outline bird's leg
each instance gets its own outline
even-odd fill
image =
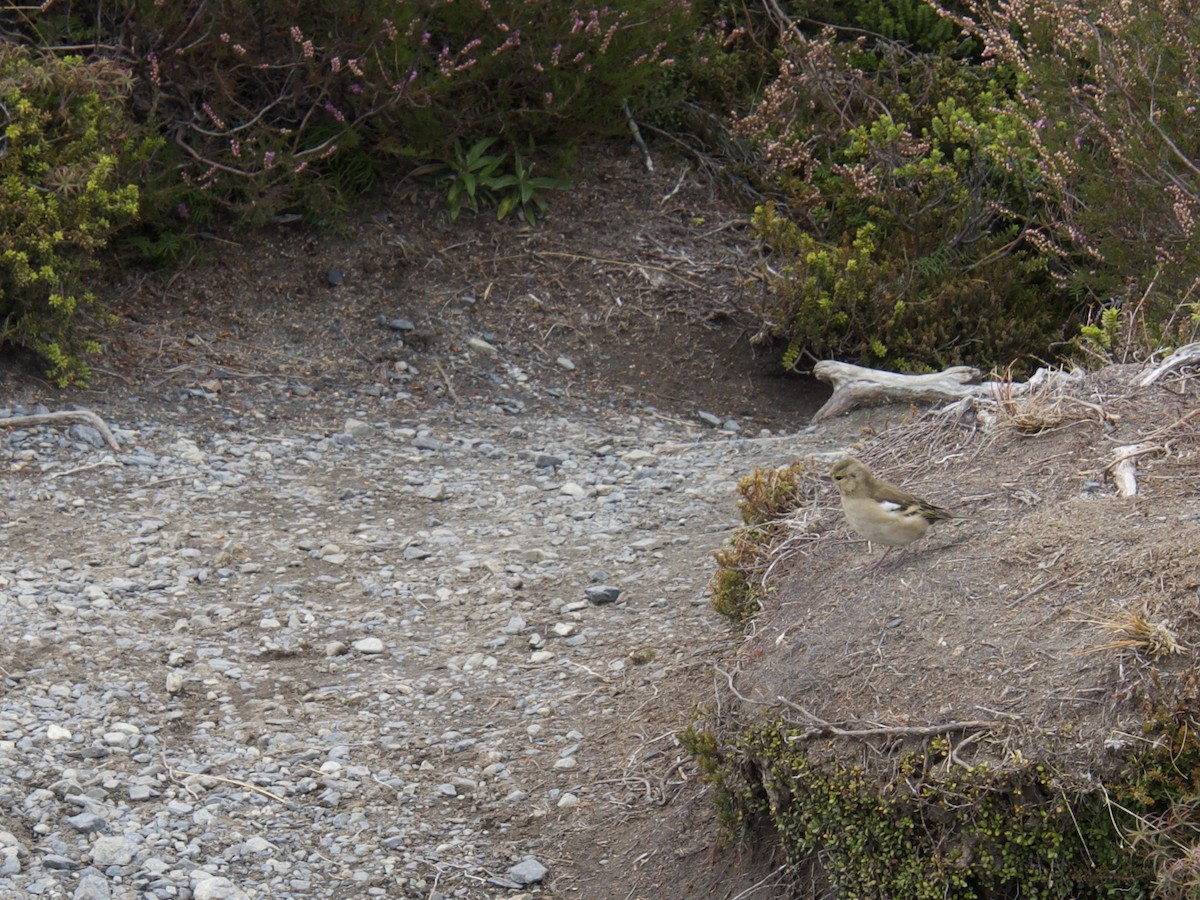
[[[888,546],[885,551],[874,564],[871,569],[879,568],[892,552],[899,548]]]

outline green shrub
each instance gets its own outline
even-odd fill
[[[1142,352],[1195,339],[1200,323],[1195,315],[1200,266],[1200,127],[1200,19],[1190,5],[1165,0],[1131,3],[997,4],[975,0],[954,3],[968,14],[950,16],[982,43],[990,60],[1021,73],[1020,90],[1014,94],[1026,119],[1037,125],[1033,159],[1044,175],[1036,188],[1042,198],[1041,213],[1029,221],[1059,281],[1072,295],[1085,320],[1098,318],[1101,309],[1120,309],[1122,338]]]
[[[96,256],[119,226],[137,217],[139,189],[122,178],[122,158],[135,156],[123,107],[130,90],[127,73],[113,62],[85,62],[77,57],[36,57],[10,43],[0,43],[0,108],[4,114],[4,146],[0,158],[0,343],[26,347],[42,359],[51,378],[60,385],[85,382],[89,373],[84,357],[99,350],[94,342],[77,337],[76,319],[85,312],[103,314],[93,294],[84,288],[83,275],[98,265]]]
[[[1043,176],[1033,157],[1034,130],[1011,99],[1011,75],[1003,70],[984,71],[967,60],[918,54],[879,38],[872,49],[826,34],[793,48],[759,107],[738,126],[760,146],[781,196],[758,209],[754,221],[758,234],[775,255],[763,312],[766,335],[786,341],[785,365],[792,366],[808,358],[841,357],[901,370],[924,370],[961,362],[1002,363],[1026,353],[1046,353],[1051,342],[1061,336],[1073,303],[1049,278],[1047,260],[1024,234],[1023,223],[1039,213],[1035,189]]]
[[[857,751],[832,759],[827,740],[784,722],[748,726],[735,737],[723,740],[694,726],[684,735],[707,780],[715,785],[720,816],[728,823],[766,822],[777,835],[796,872],[828,878],[836,897],[976,900],[1001,897],[1057,898],[1148,897],[1154,881],[1145,857],[1128,853],[1126,839],[1102,791],[1068,792],[1047,768],[1029,764],[1002,773],[983,765],[966,768],[949,759],[950,743],[940,736],[887,762],[888,775],[867,771]]]
[[[124,58],[138,60],[134,89],[137,108],[172,141],[164,148],[148,208],[165,220],[196,222],[222,207],[259,220],[286,210],[325,215],[347,193],[369,190],[392,168],[412,169],[430,162],[454,163],[456,143],[467,148],[491,138],[509,159],[524,153],[523,168],[495,172],[522,181],[516,204],[528,218],[537,214],[527,173],[531,147],[553,159],[586,136],[625,130],[624,104],[674,103],[678,96],[646,89],[669,73],[676,52],[695,35],[695,16],[686,0],[581,8],[565,2],[426,0],[401,4],[388,0],[281,0],[252,4],[223,0],[197,5],[142,0],[106,6],[62,0],[24,18],[0,12],[0,20],[35,44],[52,45],[90,39]]]
[[[776,467],[756,467],[739,480],[737,505],[745,526],[735,530],[726,547],[714,553],[718,568],[709,584],[711,607],[739,627],[745,627],[760,611],[766,590],[763,586],[762,575],[772,550],[793,533],[795,525],[787,519],[789,514],[815,499],[819,483],[812,477],[804,463],[797,462]]]

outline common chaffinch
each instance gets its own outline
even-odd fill
[[[939,521],[959,517],[874,476],[864,464],[851,457],[845,457],[833,465],[830,475],[840,493],[842,505],[850,527],[867,540],[885,545],[890,548],[907,546],[924,535],[931,525]]]

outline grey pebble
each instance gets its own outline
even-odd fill
[[[110,866],[124,866],[131,862],[136,852],[136,845],[124,836],[100,836],[91,846],[91,863],[99,869],[105,869]]]
[[[596,605],[600,605],[614,603],[620,596],[622,592],[620,588],[610,585],[592,585],[585,588],[585,596],[589,602]]]
[[[532,856],[527,856],[519,863],[511,867],[507,873],[510,878],[519,885],[535,884],[543,880],[549,873],[549,869],[536,858]]]
[[[65,820],[76,830],[84,834],[89,834],[107,830],[107,824],[103,818],[91,812],[85,812],[69,817]]]
[[[73,900],[109,900],[112,896],[107,879],[97,870],[89,867],[83,870],[80,874],[76,888],[72,896]]]
[[[193,884],[192,891],[193,900],[251,900],[252,897],[227,878],[222,876],[209,876]]]
[[[413,331],[416,326],[411,320],[402,317],[390,318],[380,315],[377,320],[379,324],[396,331]]]

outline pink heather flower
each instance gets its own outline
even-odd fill
[[[226,126],[222,119],[216,113],[208,102],[203,102],[201,108],[215,127],[220,130],[225,130]]]
[[[360,65],[362,59],[349,58],[347,61],[347,65],[353,74],[357,77],[363,77],[364,73]]]
[[[348,91],[352,94],[361,94],[363,90],[362,86],[358,83],[354,83],[348,86]]]
[[[303,44],[303,54],[306,59],[312,59],[315,55],[315,49],[311,40],[305,40]]]
[[[585,55],[583,51],[579,51],[572,60],[573,64],[578,64],[583,60]]]
[[[397,30],[391,20],[385,17],[382,21],[381,25],[389,40],[393,41],[397,38],[398,34]]]
[[[232,47],[233,51],[239,56],[244,56],[247,52],[244,46],[240,44],[234,44]]]
[[[554,67],[558,65],[561,52],[563,48],[562,44],[560,43],[553,46],[551,58],[551,63]]]
[[[147,54],[146,59],[150,69],[149,77],[151,81],[156,87],[161,85],[161,78],[159,61],[157,55],[152,51]]]
[[[431,38],[430,32],[423,32],[421,40],[421,46],[428,46],[430,42]]]
[[[294,43],[302,43],[304,40],[303,34],[298,26],[293,25],[290,29],[290,36]]]
[[[222,33],[219,35],[219,39],[222,43],[229,44],[231,39],[229,33]]]
[[[345,115],[330,101],[326,101],[324,105],[324,109],[339,122],[345,122]]]
[[[553,92],[546,92],[544,95],[544,100],[547,106],[553,103]]]
[[[266,151],[263,156],[264,165],[268,168],[272,167],[275,163],[276,154],[275,151]]]
[[[299,174],[305,170],[309,165],[308,161],[304,161],[297,166],[293,168],[293,174]]]
[[[545,71],[544,66],[539,62],[535,62],[532,66],[535,72],[542,73]]]
[[[571,34],[573,35],[577,33],[583,27],[584,23],[582,19],[576,17],[573,23]]]
[[[235,158],[240,158],[241,154],[241,143],[235,138],[230,138],[230,151]]]
[[[341,67],[341,61],[340,57],[335,56],[330,59],[330,67],[332,72],[336,73],[340,71]]]
[[[182,220],[186,220],[189,216],[189,210],[187,204],[181,201],[176,208],[176,216]]]
[[[618,23],[614,22],[607,31],[600,47],[600,54],[605,54],[618,27]]]

